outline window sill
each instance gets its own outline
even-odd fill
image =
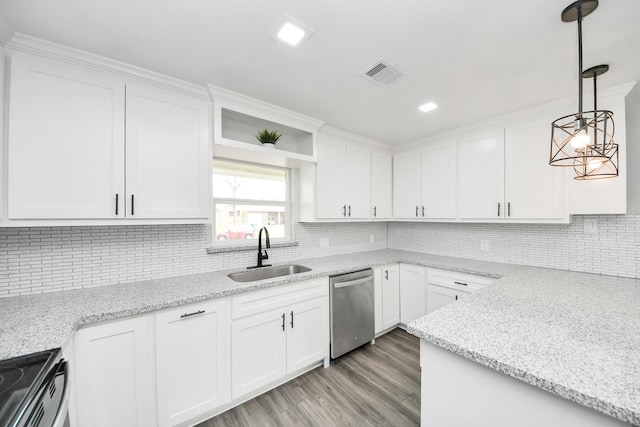
[[[220,247],[211,247],[207,248],[207,254],[213,254],[233,252],[250,251],[257,251],[257,243],[253,245],[232,246]],[[298,242],[283,242],[279,243],[275,243],[271,244],[270,249],[287,247],[291,247],[298,246]]]

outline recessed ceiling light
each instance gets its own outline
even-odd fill
[[[432,102],[428,102],[418,107],[420,111],[425,112],[427,112],[433,110],[437,108],[437,106],[436,104]]]
[[[274,32],[272,33],[271,38],[293,48],[297,48],[305,42],[313,33],[313,31],[293,18],[284,15],[278,22]]]
[[[295,46],[301,41],[305,34],[305,31],[300,28],[289,22],[286,22],[280,30],[277,35],[279,39],[293,46]]]

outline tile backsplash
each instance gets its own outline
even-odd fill
[[[640,274],[640,215],[576,216],[572,224],[486,224],[393,222],[389,223],[336,223],[296,224],[294,232],[298,246],[271,249],[269,253],[271,262],[284,262],[307,258],[390,248],[443,255],[638,278]],[[91,287],[226,269],[240,268],[255,264],[256,250],[209,254],[205,250],[210,246],[211,227],[207,225],[158,225],[145,226],[0,228],[0,297]],[[596,220],[596,233],[585,234],[585,220]],[[488,247],[487,252],[480,249],[483,240]],[[320,244],[321,239],[328,239],[328,247]]]
[[[247,267],[256,263],[256,250],[211,254],[206,254],[206,248],[211,246],[211,225],[157,225],[150,226],[35,227],[31,228],[0,228],[0,297],[91,287],[226,269]],[[285,262],[298,259],[382,249],[387,248],[387,223],[361,223],[355,224],[333,223],[329,224],[296,224],[294,232],[298,246],[269,249],[270,262]],[[321,247],[320,242],[324,237],[329,239],[327,247]],[[370,243],[373,234],[375,243]]]
[[[472,224],[450,223],[413,223],[403,222],[389,223],[389,248],[499,262],[510,263],[635,278],[640,278],[640,215],[605,215],[601,216],[575,216],[572,224]],[[592,233],[585,233],[585,221],[596,221],[596,230]],[[488,247],[487,252],[480,249],[483,240]]]

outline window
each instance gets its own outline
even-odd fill
[[[252,240],[251,245],[255,244],[259,230],[263,227],[267,227],[271,240],[290,240],[290,230],[289,169],[216,159],[213,163],[212,183],[214,208],[214,242],[221,244],[242,244]]]

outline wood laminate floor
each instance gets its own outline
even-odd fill
[[[319,367],[283,385],[196,426],[200,427],[271,426],[278,427],[319,426],[323,427],[338,426],[419,426],[420,414],[420,390],[419,339],[400,329],[396,329],[375,340],[376,345],[366,345],[334,361],[329,369]]]

